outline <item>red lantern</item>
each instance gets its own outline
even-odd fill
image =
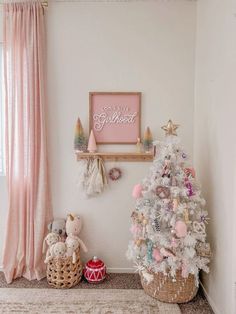
[[[88,282],[93,283],[98,283],[105,279],[106,275],[106,267],[103,261],[99,260],[95,255],[92,259],[87,262],[84,268],[84,276]]]

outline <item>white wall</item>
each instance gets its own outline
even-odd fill
[[[49,111],[48,115],[52,188],[53,203],[55,216],[65,216],[68,211],[80,213],[84,219],[84,227],[82,237],[89,249],[86,259],[95,254],[101,257],[113,271],[130,271],[131,264],[126,261],[125,254],[129,238],[130,216],[134,203],[131,197],[132,186],[147,174],[150,163],[106,163],[107,169],[115,165],[122,168],[123,178],[117,183],[111,182],[108,190],[101,196],[87,200],[76,185],[78,167],[73,150],[74,127],[78,115],[88,131],[88,91],[139,91],[143,92],[142,105],[142,127],[149,125],[156,137],[160,138],[162,134],[160,128],[170,117],[182,125],[179,133],[187,150],[192,154],[193,132],[193,118],[195,30],[195,1],[182,1],[169,1],[81,3],[51,3],[48,10],[48,49]],[[135,149],[134,147],[114,146],[113,150]]]
[[[126,261],[125,254],[129,237],[130,215],[134,205],[131,195],[133,185],[146,176],[150,163],[106,163],[107,168],[115,165],[122,168],[124,178],[119,182],[110,184],[109,190],[97,198],[86,200],[76,185],[78,167],[73,150],[74,127],[78,114],[88,130],[88,91],[139,91],[143,92],[142,105],[142,127],[149,125],[157,138],[163,137],[160,128],[170,117],[182,125],[179,133],[187,150],[192,154],[193,132],[193,97],[195,26],[195,1],[176,1],[101,3],[50,3],[48,11],[48,66],[49,96],[48,129],[50,149],[49,148],[53,203],[55,216],[64,216],[71,211],[81,214],[84,219],[84,228],[82,237],[89,248],[89,253],[86,258],[97,253],[113,270],[127,271],[132,266]],[[5,229],[6,197],[5,179],[0,177],[0,260]],[[126,147],[115,146],[113,150],[136,149],[133,147]]]
[[[209,300],[215,312],[221,314],[236,314],[235,301],[235,284],[236,280],[235,271],[235,263],[236,259],[235,252],[235,194],[236,190],[235,179],[235,167],[236,157],[235,153],[236,143],[235,139],[236,95],[235,83],[236,79],[236,4],[229,0],[199,0],[198,4],[197,17],[197,42],[196,65],[196,88],[195,93],[196,97],[195,112],[194,151],[195,163],[206,199],[211,219],[209,226],[209,239],[213,247],[213,256],[210,274],[203,278],[204,286],[209,296]]]

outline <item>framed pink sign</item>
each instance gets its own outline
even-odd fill
[[[141,128],[141,92],[90,92],[89,96],[90,98],[90,109],[89,118],[90,130],[93,129],[97,144],[130,144],[137,143],[137,138],[140,138]]]

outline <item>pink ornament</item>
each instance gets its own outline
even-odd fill
[[[88,143],[88,151],[93,153],[97,151],[97,147],[95,137],[92,129],[91,131]]]
[[[161,252],[156,248],[154,249],[153,250],[152,257],[156,260],[154,261],[161,262],[163,260],[163,256],[159,253]]]
[[[171,241],[171,246],[175,248],[179,247],[178,246],[177,239],[173,237]]]
[[[142,198],[142,185],[140,184],[136,184],[133,189],[132,194],[132,196],[136,199],[140,198],[141,196]]]
[[[174,199],[173,200],[173,211],[175,212],[177,209],[179,204],[179,200],[176,198]]]
[[[134,237],[138,237],[136,236],[141,233],[142,230],[140,226],[136,224],[133,224],[130,229],[130,230]]]
[[[176,236],[179,238],[184,237],[187,235],[187,225],[182,221],[177,221],[175,225]]]

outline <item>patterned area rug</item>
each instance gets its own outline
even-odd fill
[[[128,290],[120,289],[115,290],[111,289],[104,290],[98,289],[88,290],[90,289],[83,289],[79,290],[75,289],[70,290],[38,289],[29,289],[25,288],[21,289],[13,288],[2,288],[0,291],[0,313],[5,314],[10,314],[14,313],[21,314],[26,313],[30,314],[51,313],[90,314],[155,314],[179,314],[181,313],[178,305],[161,303],[145,294],[142,290],[132,289]]]
[[[111,273],[107,275],[106,280],[100,284],[91,284],[82,279],[82,281],[76,286],[71,289],[75,290],[88,289],[90,290],[97,289],[103,290],[110,289],[142,289],[139,276],[138,274],[122,273]],[[191,301],[187,303],[183,304],[179,304],[180,309],[182,314],[214,314],[209,305],[201,289],[199,289],[197,296]],[[46,279],[38,281],[37,280],[29,281],[23,278],[18,278],[11,284],[7,286],[4,276],[2,272],[0,272],[0,296],[1,294],[1,289],[4,288],[10,288],[8,289],[17,288],[19,289],[26,288],[30,289],[34,288],[41,289],[45,289],[49,288]],[[1,314],[1,308],[0,311]]]

